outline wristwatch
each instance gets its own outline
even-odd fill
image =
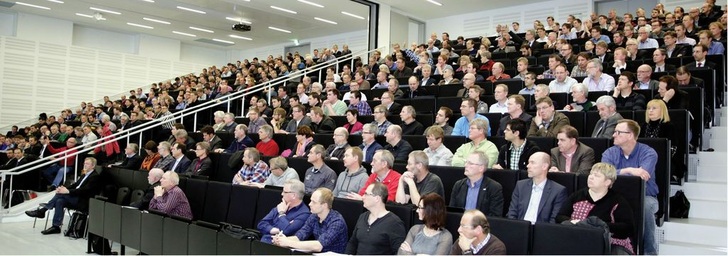
[[[468,249],[463,251],[463,255],[473,255],[473,253],[472,249]]]

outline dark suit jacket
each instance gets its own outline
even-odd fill
[[[601,119],[598,120],[595,127],[591,137],[598,138],[612,138],[613,133],[618,121],[624,119],[619,113],[615,113],[615,114],[605,120]]]
[[[203,159],[198,158],[194,159],[189,165],[185,172],[190,174],[197,175],[208,176],[210,175],[210,171],[212,164],[210,157],[207,157]],[[196,168],[198,164],[198,162],[200,167]]]
[[[24,152],[25,155],[31,157],[38,158],[41,150],[42,149],[42,145],[40,143],[36,143],[36,145],[25,149]]]
[[[692,54],[687,52],[687,48],[685,45],[681,44],[676,44],[674,49],[672,52],[672,54],[668,54],[667,58],[674,58],[679,56],[677,55],[684,56],[692,56],[690,55]]]
[[[328,134],[333,133],[337,126],[336,125],[332,118],[328,117],[323,117],[320,123],[317,123],[311,122],[310,127],[314,133],[319,134]]]
[[[93,197],[99,193],[103,185],[100,174],[96,171],[93,171],[84,182],[83,180],[83,175],[74,183],[66,187],[69,191],[69,196],[74,196],[79,199],[78,204],[75,208],[78,210],[85,211],[88,209],[88,203],[90,198]],[[78,186],[81,181],[83,182],[79,188]]]
[[[382,146],[375,141],[372,144],[366,152],[366,154],[362,162],[364,162],[371,163],[373,156],[377,150],[382,149]],[[364,144],[363,144],[359,146],[363,151],[364,148]]]
[[[172,169],[172,171],[174,171],[178,173],[182,173],[186,171],[191,163],[191,161],[185,156],[183,156],[183,157],[177,165],[176,168]],[[174,162],[175,164],[176,159],[170,164],[171,168],[174,167]]]
[[[390,115],[399,115],[402,109],[402,105],[396,102],[393,102],[391,106],[389,107],[388,111]]]
[[[161,184],[158,180],[156,183],[150,185],[145,189],[143,197],[138,201],[134,202],[131,203],[130,206],[138,208],[140,210],[147,210],[149,206],[149,204],[152,199],[154,195],[154,187],[158,186]]]
[[[544,222],[553,223],[561,208],[562,203],[567,199],[567,193],[565,187],[553,181],[547,179],[542,194],[538,209],[536,222]],[[525,179],[517,182],[516,186],[513,192],[511,202],[507,216],[509,218],[523,220],[528,209],[532,191],[533,181],[532,179]]]
[[[665,72],[674,73],[676,71],[676,67],[674,65],[666,64],[665,64],[664,68],[666,69],[660,72]],[[656,71],[656,66],[654,65],[652,65],[652,68],[655,73]]]
[[[611,53],[605,53],[604,60],[602,62],[603,64],[612,62],[614,61],[613,56]],[[599,58],[598,56],[594,55],[594,58]]]
[[[526,165],[527,167],[529,157],[536,152],[540,151],[540,149],[534,142],[530,140],[526,140],[523,150],[519,159],[518,168],[520,170],[527,170]],[[510,164],[509,164],[511,157],[511,153],[510,148],[512,143],[508,142],[500,147],[498,158],[498,163],[502,168],[506,169],[510,169]]]
[[[522,38],[518,35],[512,31],[509,31],[509,34],[516,45],[517,46],[516,48],[520,49],[520,45],[524,44],[524,43],[528,44],[531,48],[532,52],[538,51],[539,50],[543,48],[543,44],[539,43],[535,40],[531,43]]]
[[[426,79],[423,85],[421,82],[420,86],[428,86],[435,85],[436,80],[434,78],[430,77],[431,78]]]
[[[717,64],[707,61],[705,61],[705,65],[702,67],[699,68],[704,68],[715,69],[716,65]],[[696,62],[692,62],[686,65],[685,66],[689,69],[698,69]]]
[[[222,148],[222,141],[218,136],[214,136],[214,137],[210,142],[209,140],[210,146],[210,151],[212,151],[216,149]]]
[[[477,203],[477,208],[487,216],[494,216],[499,217],[503,216],[503,207],[504,199],[501,184],[489,178],[484,176],[480,186],[481,188],[478,194]],[[454,207],[463,208],[465,207],[468,189],[468,178],[465,178],[458,181],[453,185],[453,189],[451,194],[449,206]]]
[[[584,175],[588,175],[594,163],[595,159],[595,154],[593,149],[580,142],[579,143],[573,157],[572,155],[571,172],[576,173]],[[556,148],[551,149],[551,166],[556,166],[561,172],[565,171],[565,159],[563,155],[559,152],[559,147],[554,147]]]
[[[403,97],[404,98],[416,98],[416,97],[428,95],[428,93],[426,89],[421,86],[420,86],[414,91],[410,91],[404,94]]]
[[[120,165],[114,166],[116,167],[126,169],[135,170],[139,170],[141,166],[143,160],[139,154],[136,154],[130,158],[125,156],[124,160],[123,161]]]

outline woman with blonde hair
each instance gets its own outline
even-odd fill
[[[653,99],[647,103],[647,106],[645,114],[645,121],[640,130],[640,137],[647,138],[666,138],[670,142],[671,148],[671,162],[672,160],[671,170],[672,178],[677,181],[683,178],[686,166],[684,162],[685,148],[685,143],[684,136],[680,136],[676,131],[675,127],[671,121],[667,106],[663,100],[659,99]]]

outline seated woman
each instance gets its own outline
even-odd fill
[[[354,109],[349,109],[345,112],[346,114],[347,123],[343,126],[351,135],[360,134],[361,134],[363,128],[363,124],[362,123],[358,121],[358,110]]]
[[[285,157],[307,157],[309,152],[311,148],[315,143],[313,143],[313,132],[310,127],[306,125],[303,125],[298,127],[296,135],[296,139],[297,143],[291,148],[283,152],[281,155]]]
[[[634,254],[630,238],[633,234],[634,218],[632,210],[628,202],[617,192],[611,189],[612,185],[616,181],[617,177],[616,169],[613,165],[605,163],[596,163],[593,166],[588,177],[588,187],[575,192],[564,202],[560,211],[556,218],[557,223],[569,222],[575,224],[592,216],[598,217],[608,225],[611,236],[610,241],[612,254]]]
[[[154,196],[149,204],[149,209],[159,211],[166,214],[183,217],[191,220],[193,217],[188,200],[184,192],[177,186],[179,183],[179,177],[177,173],[172,171],[165,172],[160,181],[161,185],[154,188]]]
[[[683,178],[686,167],[684,163],[684,137],[677,134],[674,125],[670,122],[670,118],[666,104],[661,99],[654,99],[648,102],[645,117],[645,123],[642,125],[641,130],[640,137],[647,138],[667,138],[671,143],[671,159],[672,163],[671,168],[671,178],[677,181]]]
[[[588,97],[588,89],[586,85],[582,83],[575,83],[571,88],[571,94],[573,101],[571,104],[565,106],[563,110],[570,111],[581,111],[585,112],[595,110],[596,108],[596,103],[592,101],[588,100],[587,95]]]
[[[453,243],[453,238],[449,231],[444,227],[446,220],[446,205],[444,199],[439,195],[435,193],[430,193],[422,197],[418,204],[417,211],[418,217],[424,224],[414,225],[409,231],[404,241],[401,245],[398,251],[398,255],[417,255],[421,254],[434,255],[443,255],[448,254]]]
[[[144,145],[144,149],[146,152],[146,156],[143,160],[141,165],[140,170],[143,170],[147,171],[152,169],[155,165],[161,158],[161,155],[157,153],[157,143],[152,140],[150,140]]]
[[[666,75],[659,78],[658,91],[659,95],[654,98],[664,101],[668,109],[687,109],[689,102],[687,92],[679,89],[678,82],[676,78],[670,75]]]

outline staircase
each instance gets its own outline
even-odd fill
[[[682,255],[689,254],[693,255],[698,254],[718,254],[725,255],[728,251],[728,204],[726,198],[728,191],[727,185],[728,175],[728,130],[728,116],[727,109],[723,108],[720,112],[719,126],[712,127],[705,138],[715,152],[708,152],[702,151],[697,153],[697,175],[696,180],[685,183],[681,186],[677,185],[671,185],[671,194],[678,190],[683,190],[691,204],[689,219],[672,218],[657,230],[658,241],[660,241],[659,254]]]

